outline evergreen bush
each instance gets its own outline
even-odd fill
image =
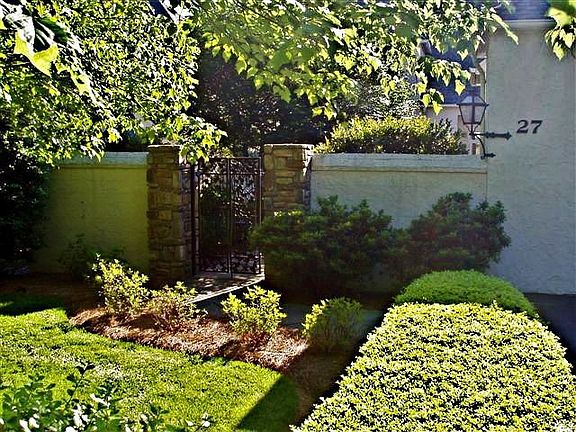
[[[372,272],[376,264],[386,262],[388,254],[393,253],[394,237],[390,224],[391,218],[382,212],[373,212],[365,201],[351,208],[338,203],[336,196],[318,200],[319,209],[309,213],[302,211],[281,212],[272,217],[266,218],[251,234],[251,243],[263,252],[266,264],[267,274],[273,274],[279,289],[291,294],[295,291],[304,289],[315,294],[318,299],[342,295],[346,295],[348,284]]]
[[[478,204],[475,208],[471,207],[472,195],[468,193],[453,193],[439,199],[430,211],[411,222],[409,228],[398,235],[402,240],[402,251],[399,261],[403,272],[402,279],[409,281],[419,276],[433,271],[452,270],[472,270],[485,271],[491,262],[499,262],[501,250],[510,244],[510,239],[504,230],[505,212],[503,205],[498,201],[492,206],[485,201]]]

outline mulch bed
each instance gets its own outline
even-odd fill
[[[145,313],[125,320],[121,320],[108,313],[105,308],[96,308],[82,311],[70,318],[71,323],[94,333],[114,339],[136,342],[141,344],[174,351],[181,351],[206,357],[219,357],[253,363],[281,372],[286,372],[289,368],[308,348],[306,341],[299,336],[299,332],[295,329],[281,328],[267,340],[257,341],[246,340],[236,335],[228,323],[211,317],[201,317],[190,322],[184,327],[172,330],[164,329],[157,325],[150,314]]]

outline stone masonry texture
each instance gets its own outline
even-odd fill
[[[307,144],[266,144],[264,148],[264,168],[263,209],[264,217],[270,216],[279,211],[310,208],[310,184],[311,162],[313,151],[313,145]]]
[[[192,248],[191,167],[180,154],[180,145],[153,145],[148,147],[148,166],[147,173],[148,195],[148,231],[150,258],[150,278],[152,286],[159,287],[165,284],[173,284],[177,281],[183,281],[191,276],[192,268]]]

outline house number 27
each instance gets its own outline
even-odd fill
[[[537,134],[539,129],[543,122],[543,120],[523,120],[525,119],[517,121],[519,126],[516,132],[516,133],[521,134],[527,134],[531,131],[532,134]]]

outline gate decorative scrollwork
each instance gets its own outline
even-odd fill
[[[259,252],[250,248],[248,238],[250,230],[261,222],[261,190],[262,174],[260,158],[214,158],[198,164],[195,169],[194,207],[195,221],[195,267],[198,272],[238,273],[259,274],[262,270],[261,256]]]

